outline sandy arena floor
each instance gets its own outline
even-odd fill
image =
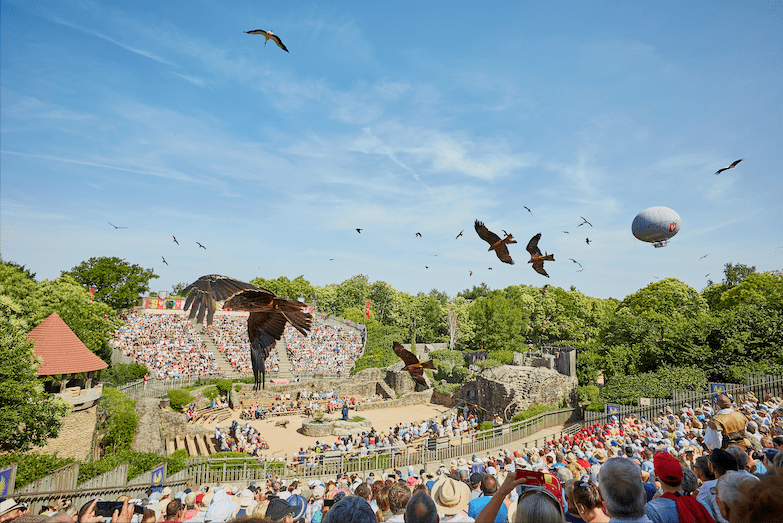
[[[319,438],[306,436],[300,433],[301,421],[306,418],[296,415],[294,416],[279,416],[271,417],[266,420],[250,420],[251,425],[257,429],[270,446],[269,450],[264,451],[264,455],[269,456],[295,455],[300,449],[314,444]],[[413,406],[357,411],[351,410],[350,417],[360,416],[370,420],[377,431],[385,431],[401,422],[408,422],[419,421],[432,418],[450,410],[445,406],[428,403]],[[220,423],[222,427],[230,425],[231,419],[235,419],[242,424],[247,423],[239,418],[239,411],[234,411],[233,417]],[[290,421],[287,428],[276,427],[274,423],[285,420]],[[337,440],[336,435],[326,438],[320,438],[320,442],[325,439],[329,444]],[[335,420],[340,418],[339,412],[325,416]],[[215,423],[203,425],[211,430],[215,429]]]

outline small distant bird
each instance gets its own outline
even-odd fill
[[[566,234],[570,234],[569,231],[561,231]]]
[[[411,376],[416,382],[426,386],[427,384],[423,374],[424,369],[435,369],[434,363],[430,360],[420,362],[417,356],[404,348],[401,344],[394,342],[393,345],[393,349],[395,353],[405,364],[402,370],[409,372]]]
[[[581,269],[582,266],[579,262],[571,258],[569,258],[570,260],[576,264],[578,264],[580,267]]]
[[[430,256],[436,257],[440,255],[441,254],[443,253],[437,253],[439,254],[431,255]]]
[[[330,258],[329,261],[334,261],[334,258]]]
[[[545,284],[541,289],[540,292],[543,298],[544,296],[545,298],[548,288],[549,288],[549,284]]]
[[[474,226],[478,235],[490,245],[488,251],[495,250],[496,255],[502,262],[514,265],[513,259],[510,256],[506,245],[510,243],[518,243],[513,239],[513,235],[508,235],[503,239],[487,229],[481,221],[475,220]]]
[[[523,206],[523,208],[525,208],[531,215],[532,217],[532,212],[527,206]]]
[[[196,243],[197,243],[199,247],[206,250],[206,247],[201,244],[201,243],[197,241]]]
[[[426,266],[425,265],[425,269],[428,269],[430,267]]]
[[[721,168],[715,173],[716,175],[726,170],[735,168],[743,159],[739,159],[730,164],[729,166]]]
[[[177,243],[175,244],[179,245],[179,243],[174,235],[173,237],[172,235],[174,243]]]
[[[279,37],[273,34],[272,31],[267,31],[260,29],[256,29],[258,30],[246,31],[247,34],[260,35],[265,36],[265,40],[264,47],[270,38],[284,51],[289,52]]]
[[[527,245],[526,250],[530,253],[531,259],[527,262],[532,264],[534,270],[540,274],[549,277],[544,268],[544,261],[555,261],[554,256],[548,254],[542,255],[540,250],[538,247],[538,242],[541,237],[541,233],[536,234],[538,235],[533,236]]]
[[[167,266],[169,265],[163,256],[162,255],[162,259],[163,263],[167,265]]]
[[[128,227],[123,227],[117,226],[111,223],[112,222],[106,222],[108,223],[113,227],[116,229],[125,229]]]
[[[492,267],[488,267],[488,270],[493,270],[493,268]]]
[[[420,232],[416,232],[416,237],[422,237],[421,233]]]
[[[472,270],[469,270],[469,276],[472,276],[473,272]]]
[[[577,270],[576,272],[581,272],[585,269],[579,269],[581,270]]]
[[[700,260],[707,257],[709,255],[705,255],[701,257],[698,259]]]
[[[456,237],[455,239],[457,239],[463,235],[464,230],[462,230]]]
[[[577,226],[583,226],[581,225],[587,224],[593,227],[591,223],[582,216],[579,217],[584,221]]]
[[[592,241],[588,238],[586,238],[586,243],[589,245],[591,242]]]
[[[356,230],[360,235],[363,229],[357,228],[356,229]]]
[[[289,323],[305,337],[311,326],[312,314],[303,310],[304,304],[298,301],[277,297],[274,293],[251,284],[221,275],[212,274],[203,276],[185,288],[182,293],[188,296],[183,309],[190,310],[189,319],[196,318],[198,324],[202,324],[206,315],[207,324],[211,325],[217,306],[217,301],[224,301],[223,310],[238,310],[250,312],[247,322],[247,332],[250,343],[251,362],[255,380],[254,389],[264,388],[265,378],[265,361],[285,330],[286,323]]]
[[[711,273],[709,273],[705,275],[705,278],[709,276]]]

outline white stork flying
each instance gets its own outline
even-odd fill
[[[272,31],[267,31],[260,29],[256,29],[258,30],[247,31],[246,34],[263,35],[265,38],[265,45],[270,38],[284,51],[289,52],[278,36],[274,35]]]
[[[742,160],[743,159],[740,159],[733,162],[733,163],[726,167],[724,167],[715,172],[716,175],[726,170],[735,168]]]

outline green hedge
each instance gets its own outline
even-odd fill
[[[183,408],[193,402],[194,398],[187,390],[181,389],[170,389],[167,393],[170,403],[172,409],[178,411],[182,411]]]
[[[524,420],[535,416],[544,412],[558,409],[558,406],[538,405],[533,405],[525,410],[519,412],[514,415],[511,421],[516,422]]]
[[[49,455],[32,452],[23,454],[19,453],[7,454],[0,454],[0,468],[3,468],[15,462],[18,464],[17,473],[15,483],[16,487],[20,487],[51,474],[54,470],[76,461],[72,458],[60,458],[55,455]]]
[[[98,416],[100,427],[105,434],[100,442],[100,446],[113,452],[124,450],[130,450],[138,423],[136,412],[136,402],[130,399],[114,387],[106,386],[103,390],[103,394],[98,403]]]
[[[218,396],[219,392],[218,388],[215,386],[211,386],[204,388],[202,392],[205,397],[210,401],[214,399]]]
[[[149,372],[145,365],[135,362],[131,363],[117,363],[102,371],[101,376],[101,381],[116,386],[123,385],[141,379]]]

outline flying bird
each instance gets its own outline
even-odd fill
[[[711,273],[709,273],[705,275],[705,278],[709,276]]]
[[[415,236],[418,237],[422,237],[421,233],[420,232],[416,232]]]
[[[270,38],[284,51],[289,52],[279,37],[273,34],[272,31],[267,31],[260,29],[256,29],[258,30],[246,31],[247,34],[260,35],[265,36],[265,40],[264,47]]]
[[[709,254],[707,255],[705,255],[699,258],[699,260],[700,260],[707,257]]]
[[[582,266],[579,262],[571,258],[569,258],[570,260],[576,264],[578,264],[580,267],[581,269]]]
[[[581,270],[577,270],[576,272],[581,272],[585,269],[579,269]]]
[[[481,221],[475,220],[474,227],[479,236],[490,245],[488,251],[495,250],[496,255],[502,262],[514,265],[513,259],[510,256],[508,251],[507,244],[512,243],[518,243],[513,239],[513,235],[508,235],[503,239],[487,229]]]
[[[456,237],[455,239],[457,239],[463,235],[464,230],[462,230]]]
[[[175,244],[179,245],[179,243],[174,235],[173,237],[172,235],[174,243],[177,243]]]
[[[472,276],[473,272],[472,270],[469,270],[469,276]]]
[[[584,221],[577,226],[583,226],[581,225],[587,224],[593,227],[591,223],[582,216],[579,217]]]
[[[493,270],[493,268],[492,267],[488,267],[488,270]]]
[[[425,265],[425,269],[428,269],[430,267],[426,266]]]
[[[716,175],[726,170],[735,168],[743,159],[739,159],[730,164],[729,166],[721,168],[715,173]]]
[[[330,258],[329,261],[334,261],[334,258]]]
[[[523,208],[525,208],[531,215],[532,217],[532,212],[527,206],[523,206]]]
[[[533,236],[527,245],[526,250],[530,253],[531,259],[527,262],[532,264],[534,270],[540,274],[549,277],[544,268],[544,261],[555,261],[554,256],[548,254],[542,255],[540,250],[538,247],[538,242],[541,237],[541,233],[536,234],[538,235]]]
[[[545,284],[540,291],[542,297],[545,297],[548,289],[549,288],[549,284]]]
[[[362,233],[360,232],[364,229],[356,228],[356,231],[360,234]]]
[[[586,238],[586,243],[589,245],[591,242],[592,241],[588,238]]]
[[[569,231],[561,231],[566,234],[570,234]]]
[[[441,253],[442,255],[442,252],[434,255],[429,255],[435,257],[436,257],[440,255]]]
[[[197,241],[196,243],[197,243],[199,247],[206,250],[206,247],[201,244],[201,243]]]
[[[183,310],[190,310],[189,318],[196,318],[200,325],[206,316],[207,324],[211,325],[217,307],[216,302],[225,300],[222,310],[240,310],[250,312],[247,322],[248,335],[251,346],[251,361],[255,379],[254,390],[265,387],[265,361],[284,331],[287,321],[305,337],[311,326],[312,315],[302,310],[303,304],[297,301],[277,297],[274,293],[254,285],[221,275],[212,274],[203,276],[188,286],[182,291],[187,297]]]
[[[167,265],[168,266],[169,264],[168,263],[162,255],[162,259],[163,263]]]
[[[125,229],[128,227],[123,227],[117,226],[111,223],[112,222],[106,222],[108,223],[113,227],[116,229]]]
[[[434,363],[430,360],[420,362],[417,356],[404,348],[401,344],[394,342],[393,345],[393,349],[395,353],[405,364],[402,370],[410,373],[412,379],[426,387],[427,383],[424,376],[424,369],[435,369]]]

